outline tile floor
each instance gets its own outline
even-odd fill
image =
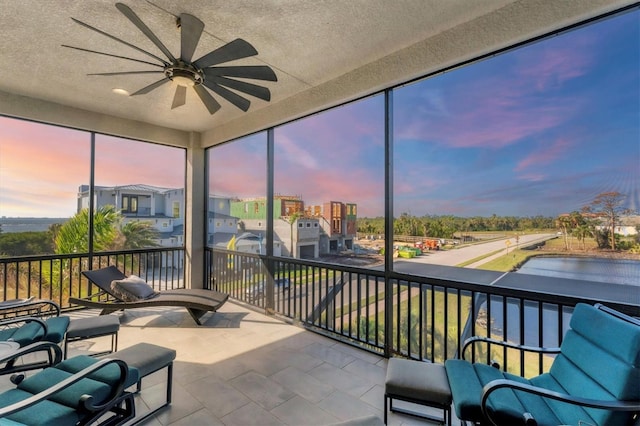
[[[118,347],[122,349],[139,342],[147,342],[175,349],[178,354],[174,366],[173,400],[171,405],[145,421],[144,425],[324,425],[369,415],[383,416],[383,396],[387,360],[382,357],[357,349],[235,304],[228,301],[218,313],[206,315],[204,326],[197,326],[184,309],[154,308],[131,310],[119,314],[121,322]],[[145,378],[141,395],[136,399],[137,415],[163,403],[166,389],[166,369]],[[109,336],[70,344],[70,355],[107,349],[110,343]],[[389,425],[427,425],[432,424],[414,417],[389,413]],[[96,315],[98,311],[85,310],[72,313],[73,318]],[[3,388],[9,378],[1,377]]]

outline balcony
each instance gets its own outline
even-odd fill
[[[399,272],[374,270],[293,259],[253,255],[217,249],[206,250],[205,287],[229,293],[233,299],[216,314],[206,316],[204,326],[198,328],[184,310],[167,308],[130,309],[121,315],[120,349],[144,341],[178,350],[172,407],[157,416],[159,424],[254,424],[257,418],[260,424],[325,424],[371,414],[382,416],[384,381],[387,357],[398,356],[435,362],[457,357],[465,338],[478,334],[528,345],[559,346],[576,302],[598,302],[586,292],[581,296],[556,295],[524,288],[488,285],[496,281],[493,272],[439,267],[432,270],[429,278]],[[114,264],[124,271],[145,277],[157,289],[182,287],[184,270],[183,249],[149,249],[82,255],[59,255],[0,259],[0,281],[5,299],[35,297],[55,299],[71,317],[98,315],[96,311],[76,308],[68,304],[69,296],[87,296],[92,290],[80,271]],[[546,370],[552,359],[539,355],[531,357],[492,348],[488,351],[472,349],[471,357],[480,361],[496,360],[511,372],[530,376]],[[162,376],[147,382],[143,402],[152,405],[163,395]],[[609,305],[637,316],[638,304],[609,301]],[[100,350],[101,341],[74,343],[72,351]],[[389,424],[415,423],[416,419],[393,414]],[[536,287],[550,278],[529,279]],[[507,284],[515,278],[505,277]]]

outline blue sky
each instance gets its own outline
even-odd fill
[[[629,13],[474,63],[394,90],[394,214],[472,216],[509,215],[518,216],[553,216],[582,208],[601,192],[617,191],[627,195],[626,206],[640,211],[640,11]],[[275,193],[300,195],[308,205],[337,201],[357,203],[359,217],[384,215],[384,99],[380,94],[275,128]],[[85,133],[47,127],[0,118],[0,216],[67,216],[75,212],[75,195],[78,185],[88,182],[87,165],[69,170],[69,158],[89,156]],[[211,150],[211,191],[218,195],[244,197],[264,196],[266,189],[266,132]],[[136,144],[149,161],[135,164],[123,163],[125,145],[114,142],[100,144],[102,159],[98,185],[139,183],[180,188],[182,167],[171,167],[173,150],[148,144]],[[44,157],[51,166],[45,170],[34,159]],[[55,193],[57,198],[39,206],[45,196]],[[46,153],[42,148],[43,137],[48,141]]]
[[[639,12],[633,12],[548,39],[396,89],[394,93],[394,213],[473,216],[477,215],[552,216],[576,210],[588,204],[601,192],[617,191],[626,195],[626,206],[640,210],[640,49]],[[307,204],[318,204],[331,200],[358,203],[360,217],[384,215],[384,99],[378,95],[275,128],[275,193],[301,195]],[[264,147],[265,134],[258,134],[241,143],[220,148],[216,168],[222,172],[213,186],[216,193],[249,197],[265,172],[252,159],[241,165],[233,159],[249,158]],[[224,175],[247,174],[251,179],[222,182]]]

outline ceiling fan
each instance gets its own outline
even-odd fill
[[[193,89],[212,115],[222,107],[207,88],[245,112],[249,109],[251,103],[248,99],[229,89],[233,89],[237,91],[269,102],[271,95],[268,88],[234,78],[270,81],[277,81],[277,76],[269,66],[217,66],[227,62],[256,55],[257,51],[251,44],[240,38],[234,40],[219,48],[214,50],[195,60],[192,59],[204,28],[204,23],[194,16],[184,13],[179,16],[177,24],[181,32],[181,51],[179,57],[175,57],[160,40],[136,14],[133,10],[123,3],[116,3],[116,8],[123,14],[148,38],[157,46],[167,59],[158,56],[90,25],[73,18],[74,22],[112,39],[149,56],[159,63],[146,61],[134,58],[67,45],[62,47],[128,60],[160,68],[156,70],[93,73],[88,75],[110,76],[132,74],[164,74],[162,78],[134,92],[130,96],[143,95],[171,81],[177,84],[171,108],[176,108],[185,104],[187,88]]]

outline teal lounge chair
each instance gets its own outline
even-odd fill
[[[445,366],[452,394],[454,409],[459,419],[479,424],[510,425],[638,425],[640,413],[640,320],[601,305],[578,304],[575,308],[570,323],[570,328],[565,335],[560,348],[553,350],[540,348],[537,352],[557,353],[548,373],[528,379],[505,372],[488,365],[460,360],[446,360]],[[465,345],[487,342],[532,351],[537,349],[484,338],[472,338]]]
[[[0,394],[0,425],[86,425],[90,424],[111,425],[122,425],[135,417],[135,408],[133,394],[125,390],[140,380],[136,368],[131,368],[123,361],[115,359],[98,360],[88,356],[77,356],[64,361],[53,367],[47,368],[26,379],[21,375],[13,375],[12,380],[16,387]]]

